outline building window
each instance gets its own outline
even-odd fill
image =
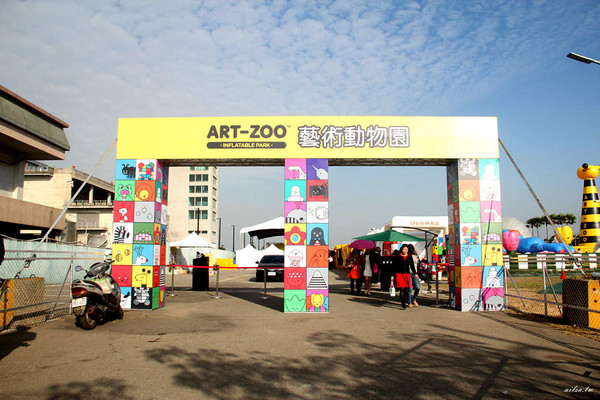
[[[189,197],[188,200],[188,206],[192,207],[197,206],[207,206],[208,204],[208,198],[206,197]]]
[[[195,186],[189,186],[189,193],[195,193]]]
[[[198,186],[196,187],[197,189],[196,193],[208,193],[208,186],[204,185],[202,186]],[[198,191],[199,188],[201,188],[201,191]]]
[[[208,211],[206,210],[201,210],[197,209],[195,210],[188,210],[188,219],[191,220],[195,220],[200,219],[204,220],[208,219]]]
[[[190,170],[193,171],[201,171],[208,170],[208,167],[204,166],[190,166]]]

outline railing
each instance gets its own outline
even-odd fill
[[[89,207],[106,206],[113,206],[113,202],[112,201],[104,200],[95,200],[91,201],[87,200],[74,200],[71,206],[85,206]]]

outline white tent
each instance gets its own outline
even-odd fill
[[[251,236],[258,237],[259,240],[269,237],[278,236],[284,236],[284,217],[281,216],[274,219],[264,222],[263,223],[240,229],[240,236],[247,232]]]
[[[236,264],[241,267],[256,267],[256,262],[260,260],[264,255],[282,255],[285,253],[275,246],[271,245],[266,249],[260,251],[256,249],[250,245],[248,245],[243,249],[236,251]]]
[[[197,247],[214,248],[217,246],[207,241],[201,237],[195,232],[193,232],[185,238],[179,241],[170,243],[170,246],[179,247]]]
[[[278,248],[273,244],[272,243],[269,247],[260,251],[261,257],[265,255],[284,255],[284,251]]]

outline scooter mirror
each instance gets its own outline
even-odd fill
[[[83,268],[82,267],[78,265],[78,266],[75,267],[75,271],[78,272],[83,271]]]

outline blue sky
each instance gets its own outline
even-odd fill
[[[0,84],[71,124],[67,132],[72,147],[65,161],[53,165],[70,166],[89,172],[116,136],[119,117],[169,117],[279,115],[383,115],[498,116],[499,134],[549,212],[580,215],[582,187],[575,170],[584,162],[599,165],[600,65],[587,65],[564,57],[571,51],[600,60],[600,2],[595,0],[549,1],[178,1],[169,2],[149,1],[3,1],[0,16]],[[442,215],[446,214],[445,169],[438,167],[334,167],[330,173],[330,243],[343,243],[389,221],[395,215]],[[283,168],[225,168],[220,169],[220,211],[224,226],[235,224],[238,229],[278,216],[283,210]],[[542,213],[501,150],[503,214],[524,220]],[[114,163],[107,160],[96,175],[111,182],[114,178]],[[223,228],[222,241],[229,246],[230,228]]]

